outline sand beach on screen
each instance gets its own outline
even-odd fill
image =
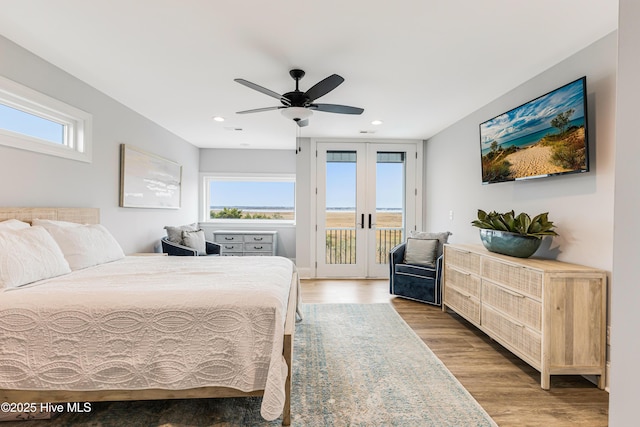
[[[511,164],[510,169],[511,173],[514,178],[557,173],[563,172],[568,170],[552,163],[551,158],[554,150],[549,146],[544,146],[536,144],[520,150],[507,156],[505,160]]]

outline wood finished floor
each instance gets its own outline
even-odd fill
[[[607,426],[609,394],[580,376],[552,376],[551,389],[547,391],[540,388],[540,374],[461,318],[452,312],[443,313],[441,308],[389,295],[387,280],[301,280],[302,298],[304,303],[390,303],[403,318],[474,397],[500,427],[542,427]]]

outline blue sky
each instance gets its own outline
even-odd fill
[[[578,80],[538,98],[481,124],[481,138],[482,148],[486,148],[495,140],[500,144],[510,140],[522,137],[551,127],[550,122],[557,115],[573,108],[576,112],[570,117],[571,121],[584,116],[583,89],[582,80]]]
[[[210,206],[249,206],[272,207],[293,207],[295,196],[295,188],[293,182],[276,182],[218,181],[210,184]]]
[[[0,103],[0,128],[30,136],[61,144],[63,141],[64,126],[58,123],[17,110]]]
[[[378,163],[376,173],[376,208],[403,208],[404,190],[404,164],[398,163]]]

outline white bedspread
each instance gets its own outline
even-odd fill
[[[294,266],[288,259],[277,257],[128,257],[121,260],[73,272],[67,275],[2,292],[0,300],[0,389],[49,390],[169,389],[174,390],[210,386],[230,387],[244,391],[264,390],[261,414],[267,420],[276,419],[282,412],[285,400],[284,385],[288,369],[282,355],[284,323],[289,292]]]

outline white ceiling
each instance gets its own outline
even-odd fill
[[[295,137],[425,139],[616,29],[618,0],[321,0],[0,0],[0,34],[112,97],[198,147],[295,149]],[[236,111],[279,105],[279,101],[234,82],[233,78],[243,78],[282,94],[295,88],[287,71],[299,67],[307,72],[299,87],[303,91],[334,72],[346,78],[344,83],[317,102],[344,104],[366,109],[361,116],[315,112],[308,127],[300,128],[276,111],[237,116]],[[211,120],[214,115],[226,118],[222,124]],[[385,122],[377,127],[370,124],[375,118]]]

